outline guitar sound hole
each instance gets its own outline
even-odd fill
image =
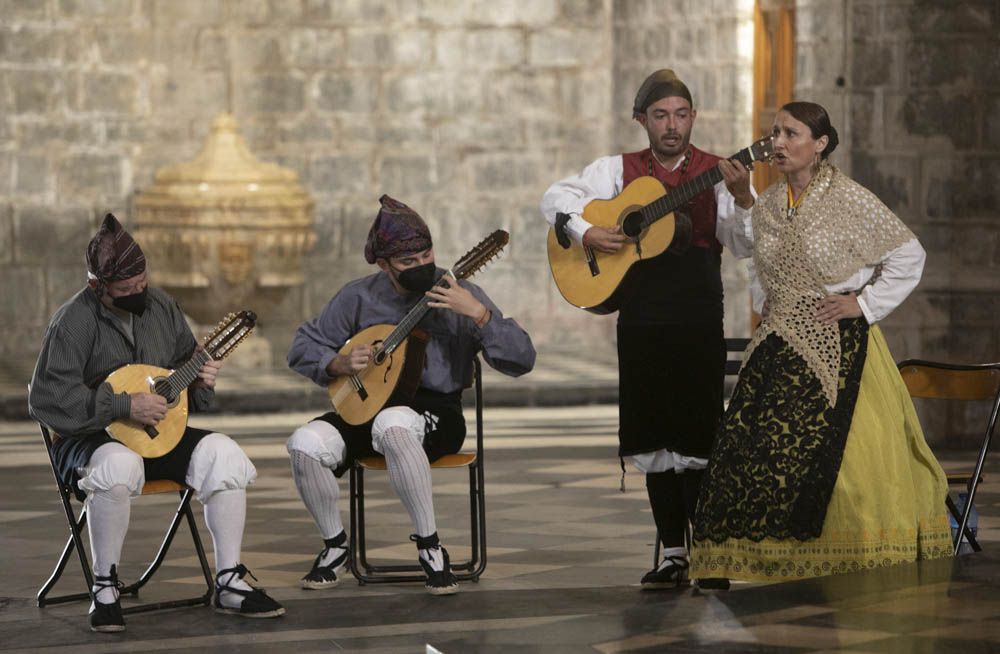
[[[622,222],[622,231],[624,235],[630,238],[635,239],[639,237],[643,229],[643,217],[641,213],[637,211],[635,211],[628,214]]]
[[[178,399],[174,394],[166,378],[157,378],[153,387],[153,391],[166,399],[169,408],[175,405]]]

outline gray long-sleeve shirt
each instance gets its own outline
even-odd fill
[[[171,369],[181,366],[191,358],[197,343],[176,302],[162,290],[150,287],[146,309],[142,316],[132,317],[132,339],[119,318],[99,301],[95,293],[88,288],[83,289],[56,311],[47,329],[32,379],[29,401],[29,412],[33,417],[63,436],[79,435],[104,429],[114,420],[130,415],[130,399],[127,393],[115,394],[104,380],[111,372],[126,364],[139,363]],[[192,411],[203,410],[210,405],[215,393],[208,388],[194,386],[189,388],[189,406]]]
[[[529,336],[513,319],[504,317],[497,307],[478,286],[463,280],[459,282],[492,312],[492,319],[480,329],[472,319],[446,309],[431,309],[418,325],[429,337],[421,380],[421,387],[437,392],[453,393],[471,385],[473,357],[481,351],[487,363],[499,372],[512,376],[518,376],[531,371],[535,361],[535,351]],[[327,366],[349,339],[361,330],[376,324],[398,324],[419,299],[419,295],[399,295],[384,272],[379,272],[346,284],[330,301],[317,318],[306,322],[298,329],[288,354],[288,364],[295,371],[321,385],[327,385],[333,379],[325,373]]]

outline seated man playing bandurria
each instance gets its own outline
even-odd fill
[[[490,367],[514,377],[532,370],[536,354],[528,334],[511,318],[506,318],[478,286],[448,276],[436,266],[430,231],[420,216],[404,204],[383,195],[380,210],[370,230],[364,252],[367,262],[379,266],[378,272],[348,283],[330,300],[318,317],[303,324],[297,331],[287,358],[291,368],[321,385],[365,369],[373,353],[371,345],[357,345],[347,354],[338,354],[348,340],[363,329],[378,324],[397,324],[426,293],[431,308],[418,325],[429,337],[418,390],[409,404],[384,408],[370,422],[354,427],[333,411],[318,417],[296,430],[287,441],[295,483],[322,536],[325,545],[301,583],[307,590],[336,587],[347,560],[349,547],[337,504],[339,493],[337,478],[358,458],[377,452],[385,456],[391,485],[411,517],[419,562],[427,577],[426,588],[433,595],[456,593],[457,581],[450,569],[448,553],[439,543],[433,505],[429,462],[460,449],[467,433],[460,402],[462,389],[471,385],[474,358],[480,351]]]
[[[125,627],[120,607],[117,569],[130,517],[130,499],[140,494],[146,479],[169,479],[193,488],[204,507],[204,519],[213,539],[216,568],[214,607],[217,611],[258,618],[277,617],[286,611],[275,600],[242,580],[249,572],[240,561],[246,506],[245,488],[257,477],[255,467],[236,443],[224,434],[188,427],[173,450],[157,458],[145,459],[114,439],[104,430],[115,420],[127,418],[152,427],[167,415],[166,398],[154,393],[116,393],[104,379],[120,367],[137,362],[173,370],[189,360],[198,346],[177,303],[162,290],[147,285],[146,260],[140,247],[110,213],[86,249],[89,284],[57,310],[48,327],[32,379],[29,401],[30,415],[60,436],[52,447],[58,473],[87,506],[96,602],[90,608],[90,629],[101,632],[121,632]],[[220,363],[209,359],[189,389],[189,406],[194,412],[210,406]]]

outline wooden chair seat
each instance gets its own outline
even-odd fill
[[[968,485],[968,482],[972,479],[973,471],[969,470],[970,471],[946,473],[947,481],[949,485]],[[977,483],[978,484],[983,482],[983,478],[981,475]]]
[[[157,480],[147,480],[144,485],[141,491],[141,495],[148,495],[172,492],[183,492],[190,489],[189,487],[171,480],[163,479]]]
[[[477,460],[477,455],[474,451],[470,453],[461,453],[446,455],[431,463],[430,468],[458,468],[467,466],[473,463]],[[385,458],[376,454],[372,456],[365,457],[358,459],[358,465],[369,470],[387,470]]]

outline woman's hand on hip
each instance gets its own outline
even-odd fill
[[[830,324],[846,318],[855,318],[863,316],[857,297],[854,293],[829,295],[818,302],[817,309],[815,316],[818,321],[826,324]]]

